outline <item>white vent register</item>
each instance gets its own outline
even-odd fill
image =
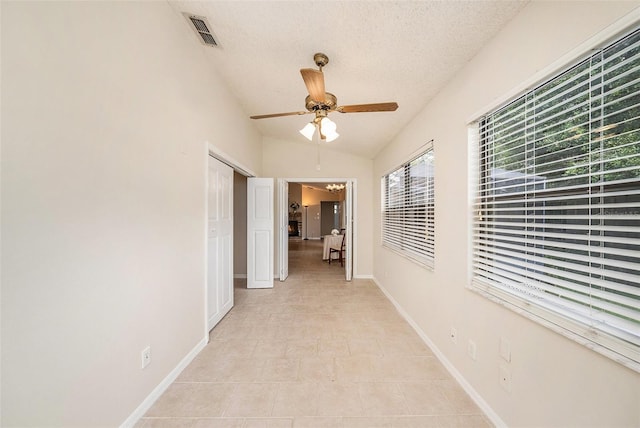
[[[188,21],[190,26],[195,32],[202,43],[208,46],[216,47],[220,46],[217,39],[214,34],[208,21],[205,17],[201,16],[194,15],[186,13],[182,13]]]

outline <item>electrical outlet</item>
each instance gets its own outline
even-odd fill
[[[142,361],[141,368],[143,369],[147,367],[151,362],[151,350],[150,346],[149,346],[142,350],[141,355],[141,363]]]
[[[457,332],[456,328],[452,327],[451,326],[450,333],[450,337],[453,343],[456,344],[457,344]]]
[[[507,365],[505,364],[501,364],[500,367],[500,384],[505,391],[510,392],[511,392],[511,373]]]
[[[468,345],[468,354],[471,358],[471,359],[475,361],[477,357],[477,349],[476,344],[473,340],[469,340]]]

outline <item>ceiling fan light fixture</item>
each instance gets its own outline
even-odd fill
[[[314,132],[315,132],[316,127],[314,123],[312,122],[308,122],[299,132],[304,136],[310,141],[312,141]]]
[[[313,141],[313,137],[316,130],[316,128],[321,139],[324,139],[328,142],[332,142],[340,136],[336,131],[337,125],[332,121],[325,116],[320,119],[320,117],[318,117],[313,121],[306,124],[299,132],[306,138],[310,141]]]
[[[335,133],[336,129],[337,129],[337,125],[327,117],[323,117],[320,122],[320,125],[322,129],[322,133],[325,135],[333,133]]]
[[[327,142],[331,142],[338,138],[339,136],[338,132],[332,131],[324,134]]]
[[[319,132],[322,138],[329,142],[333,141],[339,137],[339,135],[336,131],[337,125],[327,117],[325,115],[319,122]]]

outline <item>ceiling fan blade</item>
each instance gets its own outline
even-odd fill
[[[362,104],[356,105],[349,105],[337,107],[336,110],[342,113],[367,112],[375,112],[394,111],[398,108],[398,104],[395,102],[387,102],[385,103]]]
[[[300,115],[308,114],[311,112],[307,111],[299,111],[297,112],[278,113],[272,114],[260,115],[250,116],[251,119],[261,119],[279,117],[285,116]]]
[[[310,96],[311,100],[321,103],[325,103],[325,90],[324,77],[322,72],[318,70],[312,69],[301,69],[300,71]]]

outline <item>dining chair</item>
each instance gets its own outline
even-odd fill
[[[338,253],[339,259],[342,268],[343,265],[344,267],[344,259],[345,245],[346,233],[342,235],[342,237],[341,244],[339,249],[334,247],[330,247],[329,250],[329,263],[330,265],[332,260],[332,256],[334,253]]]

